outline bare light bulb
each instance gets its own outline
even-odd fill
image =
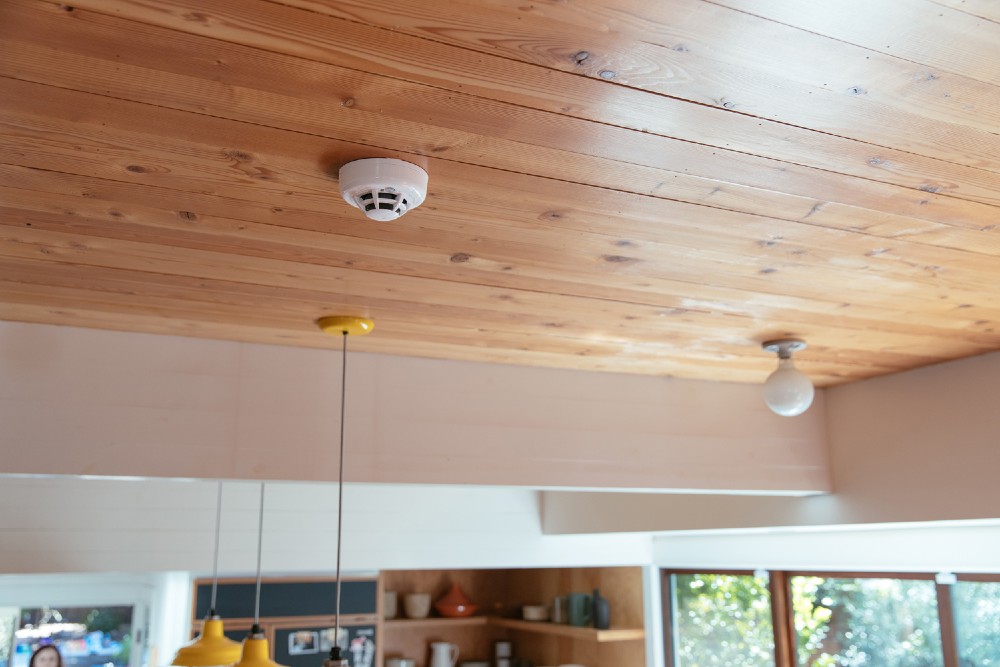
[[[795,367],[791,357],[792,352],[805,348],[806,344],[802,341],[790,340],[769,341],[762,346],[767,350],[777,352],[779,359],[778,367],[767,379],[764,386],[764,399],[769,408],[779,416],[796,416],[805,412],[812,404],[815,392],[813,385],[807,376]]]

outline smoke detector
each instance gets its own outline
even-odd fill
[[[418,166],[398,159],[382,158],[368,158],[350,162],[342,166],[339,173],[340,190],[345,201],[364,212],[369,219],[380,221],[395,220],[421,204],[426,196],[428,174]]]

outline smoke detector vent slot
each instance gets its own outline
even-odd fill
[[[426,172],[418,166],[400,160],[384,158],[370,158],[351,162],[340,168],[340,188],[345,201],[361,210],[368,218],[379,221],[393,221],[419,205],[425,200],[428,177]]]

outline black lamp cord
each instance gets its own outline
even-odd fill
[[[217,499],[217,511],[215,533],[214,560],[213,561],[213,580],[211,592],[211,600],[210,609],[208,616],[211,618],[216,616],[216,606],[218,582],[218,568],[220,544],[221,516],[223,484],[220,480],[218,484]]]
[[[261,567],[262,541],[264,510],[265,486],[263,482],[260,485],[260,502],[259,515],[257,565],[254,623],[250,632],[251,636],[262,634],[259,622],[261,583]]]
[[[338,489],[337,547],[336,576],[336,601],[335,636],[332,644],[330,656],[331,660],[342,660],[339,642],[341,599],[341,554],[342,532],[343,503],[344,439],[345,429],[347,345],[348,332],[344,329],[343,334],[342,357],[341,408],[339,450]]]

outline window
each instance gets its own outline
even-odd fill
[[[131,658],[133,606],[112,606],[108,607],[48,607],[20,609],[17,629],[14,634],[14,644],[9,663],[10,667],[28,667],[31,654],[39,647],[46,644],[54,644],[60,651],[65,667],[127,667]]]
[[[987,667],[1000,666],[1000,586],[999,582],[960,581],[954,585],[952,592],[960,667]]]
[[[913,574],[772,572],[768,573],[663,570],[664,636],[668,667],[1000,667],[1000,575],[952,575],[939,581],[934,574]]]
[[[827,578],[816,576],[795,576],[790,578],[797,662],[800,667],[944,667],[935,583],[931,580],[910,580],[890,578]]]
[[[675,667],[774,667],[774,645],[770,596],[767,579],[749,574],[678,574],[672,575],[671,587],[674,592],[674,607]]]

